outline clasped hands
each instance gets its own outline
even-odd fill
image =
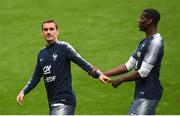
[[[117,88],[121,83],[122,85],[122,78],[112,79],[103,74],[101,74],[99,78],[99,80],[105,84],[110,83],[111,83],[111,85],[115,88]]]
[[[117,88],[122,82],[122,78],[112,79],[102,73],[101,74],[99,77],[99,80],[103,83],[105,84],[110,83],[111,83],[114,88]],[[94,68],[88,73],[91,75],[95,75],[95,74],[97,70],[98,69]]]

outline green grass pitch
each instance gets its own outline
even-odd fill
[[[39,51],[45,45],[41,32],[41,22],[47,19],[55,19],[60,25],[60,35],[59,39],[68,42],[88,61],[103,71],[113,68],[121,64],[126,62],[137,46],[140,40],[145,36],[143,32],[140,32],[137,25],[141,11],[146,8],[155,8],[159,10],[161,14],[161,20],[158,27],[158,31],[164,39],[165,47],[165,53],[161,70],[161,80],[164,87],[164,91],[163,96],[157,108],[157,114],[161,115],[168,114],[180,114],[180,102],[177,101],[180,99],[180,72],[178,67],[180,66],[179,58],[180,54],[180,31],[179,27],[180,23],[180,13],[179,0],[4,0],[0,0],[0,82],[0,115],[9,114],[16,114],[14,115],[26,114],[30,115],[37,114],[48,114],[48,108],[46,94],[42,79],[37,87],[26,96],[22,107],[19,107],[16,103],[16,97],[18,93],[27,82],[34,69],[37,55]],[[110,115],[127,114],[128,109],[133,99],[134,86],[133,82],[123,84],[119,87],[115,89],[108,85],[101,84],[100,81],[93,79],[89,76],[75,64],[72,64],[73,86],[77,99],[77,108],[75,114],[80,115],[92,115],[94,114],[99,115],[103,114]]]

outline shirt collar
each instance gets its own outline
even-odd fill
[[[58,40],[53,43],[48,45],[46,43],[46,48],[52,48],[56,46],[58,42]]]

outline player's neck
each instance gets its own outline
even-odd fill
[[[57,42],[57,39],[52,41],[47,41],[47,46],[48,46]]]
[[[155,34],[157,33],[157,28],[150,28],[145,32],[146,34],[146,38],[150,38],[151,37]]]

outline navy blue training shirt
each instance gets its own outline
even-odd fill
[[[37,60],[37,64],[32,77],[24,88],[23,90],[25,95],[26,94],[32,90],[39,82],[42,76],[43,76],[44,83],[46,88],[49,105],[55,103],[63,103],[69,105],[76,106],[76,100],[75,95],[72,89],[72,85],[71,66],[71,61],[72,61],[78,65],[84,70],[88,72],[92,70],[93,66],[83,59],[74,49],[71,45],[65,42],[59,41],[57,41],[57,42],[50,45],[43,49],[39,52]],[[97,74],[93,77],[97,78],[101,75],[98,71]]]
[[[159,79],[160,75],[161,62],[164,54],[164,49],[163,40],[159,33],[156,34],[149,38],[143,39],[140,43],[137,49],[132,56],[132,57],[136,59],[136,61],[135,70],[139,70],[141,68],[142,62],[145,62],[149,64],[153,65],[153,67],[149,74],[144,78],[139,78],[135,83],[135,98],[141,98],[154,99],[158,100],[161,98],[163,90],[163,88],[161,84]]]

